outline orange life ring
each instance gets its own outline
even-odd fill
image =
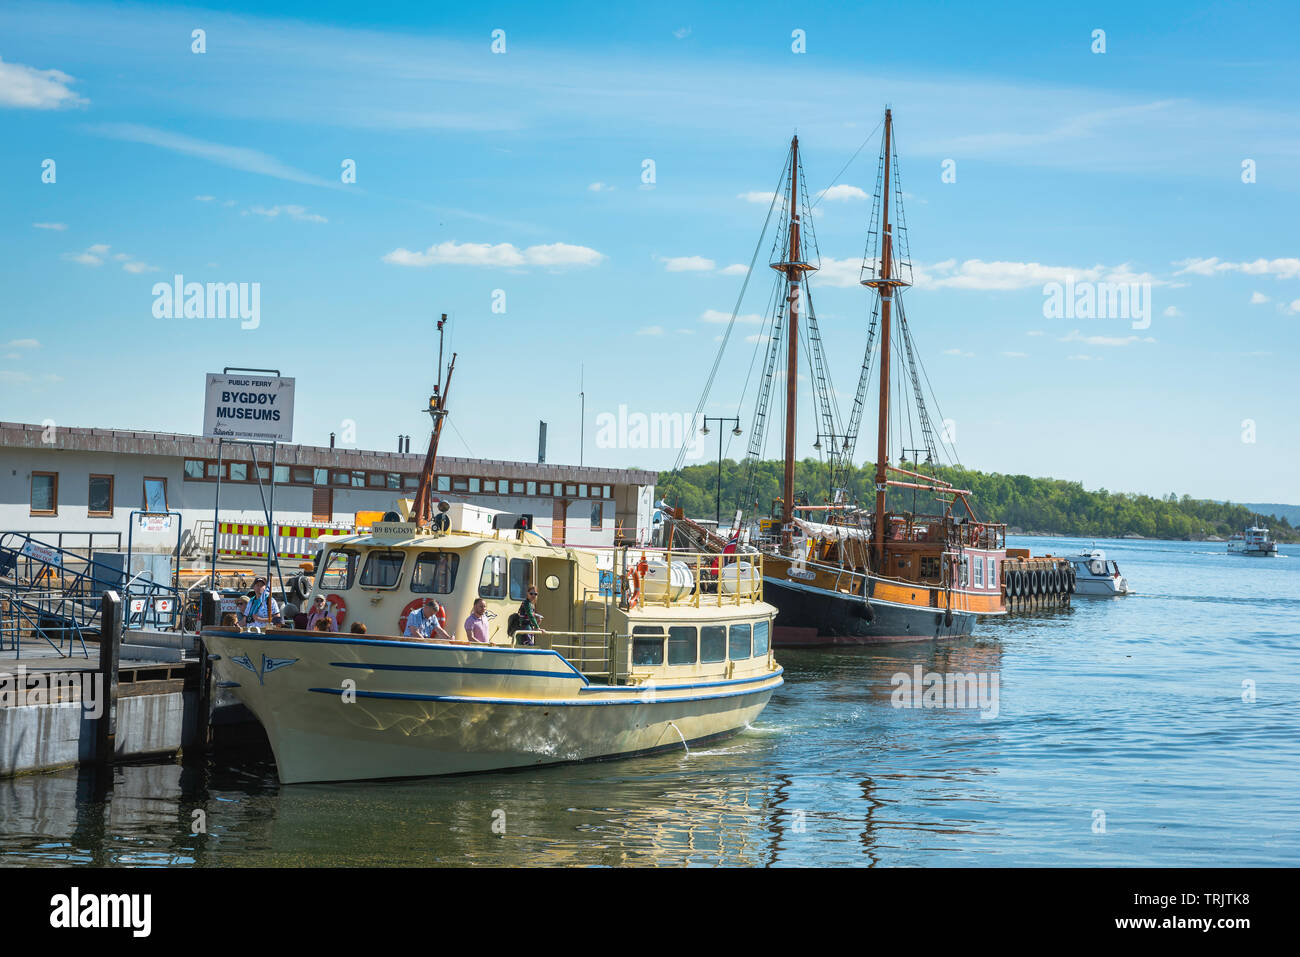
[[[422,607],[425,598],[417,598],[408,603],[403,609],[399,618],[398,635],[404,635],[407,620],[411,612]],[[436,610],[436,617],[439,625],[445,630],[447,620],[445,607],[440,603],[435,602]]]
[[[334,617],[336,627],[341,628],[347,614],[347,607],[345,602],[342,597],[331,593],[325,596],[328,603],[334,606],[336,610]]]

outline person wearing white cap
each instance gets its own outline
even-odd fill
[[[246,619],[249,627],[267,628],[272,622],[278,622],[280,614],[278,606],[273,597],[270,596],[265,578],[259,577],[253,581],[254,595],[249,601],[246,613]]]

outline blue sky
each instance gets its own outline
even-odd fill
[[[199,431],[203,373],[229,365],[276,367],[298,379],[295,440],[322,444],[352,420],[359,447],[392,448],[399,431],[424,442],[423,404],[437,357],[432,318],[449,312],[459,357],[446,453],[526,460],[535,454],[537,419],[550,422],[550,460],[577,461],[579,368],[586,388],[585,462],[667,468],[674,452],[596,446],[600,412],[693,410],[724,326],[707,319],[731,312],[743,278],[726,267],[749,262],[768,207],[747,195],[772,190],[796,128],[812,192],[823,190],[893,106],[918,286],[906,294],[913,333],[964,465],[1081,480],[1089,487],[1253,501],[1300,501],[1300,401],[1291,381],[1300,315],[1300,116],[1294,10],[1283,4],[1090,4],[1086,8],[905,6],[694,5],[231,4],[223,11],[145,4],[6,4],[0,11],[0,280],[0,419],[84,426]],[[871,203],[842,188],[816,206],[822,269],[812,284],[836,389],[850,402],[871,303],[856,281]],[[1135,331],[1127,319],[1045,319],[1043,283],[1065,275],[1151,282],[1151,325]],[[260,283],[261,323],[154,317],[152,286],[179,273],[189,281]],[[760,325],[738,323],[707,412],[734,415]],[[838,181],[871,193],[878,147],[875,135]],[[764,267],[740,311],[762,313],[769,283]],[[356,183],[339,181],[343,160],[356,161]],[[206,53],[192,53],[192,30],[205,30]],[[41,182],[43,160],[56,160],[56,182]],[[1095,29],[1105,30],[1106,53],[1091,52]],[[644,159],[655,162],[654,186],[641,182]],[[505,291],[506,313],[491,312],[494,290]],[[805,31],[806,53],[792,52],[793,30]],[[944,160],[955,161],[956,182],[940,181]],[[490,50],[495,29],[505,31],[505,53]],[[1255,161],[1255,183],[1241,181],[1244,160]]]

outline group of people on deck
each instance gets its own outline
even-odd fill
[[[426,598],[421,607],[411,612],[407,618],[404,637],[428,640],[434,639],[455,640],[454,636],[441,624],[446,615],[434,598]],[[530,585],[517,613],[519,645],[534,645],[532,632],[541,631],[541,616],[536,610],[535,603],[538,594],[536,588]],[[481,643],[488,643],[490,639],[489,619],[485,600],[477,597],[473,604],[471,613],[463,623],[465,640]]]
[[[241,596],[236,601],[238,612],[227,616],[223,624],[258,629],[284,626],[278,604],[270,594],[266,579],[259,577],[253,581],[253,597]],[[437,638],[451,641],[456,639],[444,626],[445,613],[436,600],[431,597],[407,616],[404,637],[431,640]],[[532,632],[540,632],[542,616],[537,612],[535,604],[538,594],[536,587],[530,585],[516,615],[511,617],[517,622],[517,630],[510,633],[523,645],[534,645]],[[317,594],[306,616],[306,630],[337,632],[338,626],[333,607],[322,594]],[[464,623],[465,640],[487,644],[490,639],[489,620],[485,601],[478,597]],[[365,624],[352,623],[352,633],[366,634]]]

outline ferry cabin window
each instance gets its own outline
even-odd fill
[[[963,556],[960,563],[959,582],[959,587],[966,587],[969,581],[969,556]]]
[[[451,481],[450,476],[441,475],[437,477],[437,491],[442,492],[446,492],[451,490]]]
[[[58,481],[57,473],[49,472],[33,472],[31,478],[30,501],[30,514],[35,515],[57,515]]]
[[[668,643],[668,665],[694,665],[697,660],[697,629],[693,626],[671,626],[669,630]]]
[[[319,588],[323,590],[338,591],[344,591],[350,588],[354,580],[358,555],[354,552],[338,550],[330,552],[322,565],[319,583]]]
[[[726,661],[727,643],[727,631],[726,626],[703,626],[700,631],[700,663],[714,663]]]
[[[487,556],[484,562],[479,583],[479,596],[483,598],[501,599],[507,596],[506,558],[501,553]]]
[[[734,624],[730,626],[729,643],[729,657],[733,660],[744,660],[751,657],[751,626],[747,624]]]
[[[754,657],[763,657],[767,655],[769,651],[769,623],[767,620],[754,623],[753,628],[753,653]]]
[[[602,529],[603,523],[603,510],[601,502],[592,502],[591,509],[590,529],[593,531],[598,531]]]
[[[201,460],[186,459],[184,463],[184,477],[187,479],[203,479],[205,472],[205,462]]]
[[[987,559],[988,571],[987,581],[990,588],[994,588],[998,586],[997,569],[997,562],[995,558],[990,557]]]
[[[659,666],[664,663],[664,640],[662,628],[658,626],[635,626],[633,632],[632,665]]]
[[[974,583],[975,587],[983,588],[983,563],[979,557],[975,557],[973,567],[974,575]]]
[[[144,511],[155,513],[162,513],[167,511],[166,478],[145,477],[143,485]]]
[[[368,555],[358,583],[363,587],[384,588],[393,588],[397,586],[405,555],[402,551],[373,551]]]
[[[88,515],[96,517],[111,517],[113,510],[113,475],[93,475],[89,478],[88,501]]]
[[[528,587],[532,580],[532,561],[528,559],[511,559],[509,565],[509,596],[512,600],[521,601],[525,599]]]
[[[411,580],[411,592],[450,595],[454,590],[460,558],[458,554],[447,552],[425,552],[420,554],[416,561]]]

